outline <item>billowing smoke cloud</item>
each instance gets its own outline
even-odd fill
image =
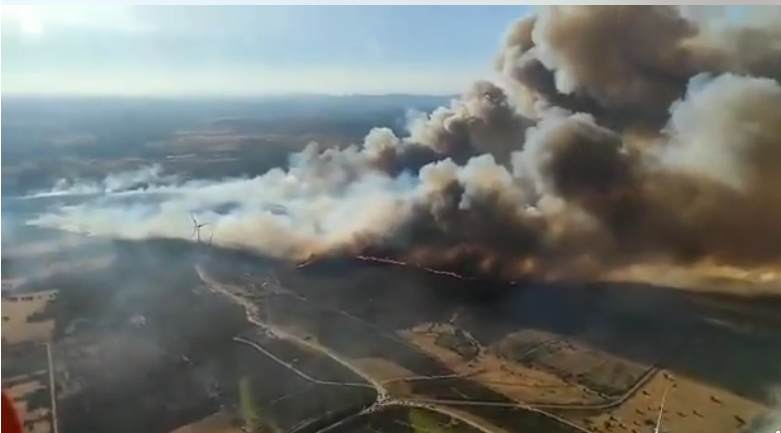
[[[160,165],[153,165],[128,172],[113,174],[107,176],[99,182],[91,181],[73,181],[66,179],[60,179],[49,191],[42,191],[29,195],[23,198],[30,199],[63,196],[84,196],[126,192],[158,186],[178,181],[178,177],[173,175],[164,175]]]
[[[378,254],[461,272],[513,279],[531,275],[567,275],[597,272],[608,267],[647,261],[693,262],[704,259],[739,265],[778,263],[781,258],[781,100],[781,20],[744,21],[739,25],[713,19],[713,14],[662,6],[566,6],[542,8],[517,23],[510,31],[497,62],[502,82],[479,81],[453,104],[411,121],[407,137],[398,137],[383,127],[370,132],[364,143],[343,149],[324,149],[315,143],[290,158],[290,165],[251,179],[232,179],[211,183],[171,179],[135,192],[149,200],[120,200],[112,192],[87,203],[38,217],[35,224],[128,238],[191,236],[190,211],[206,223],[203,236],[213,233],[215,243],[298,260],[321,254]]]

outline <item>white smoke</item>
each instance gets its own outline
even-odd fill
[[[148,189],[168,184],[176,183],[180,181],[179,177],[175,175],[165,175],[160,165],[156,164],[131,171],[110,174],[100,181],[94,181],[74,179],[59,179],[50,190],[42,191],[28,195],[22,198],[31,199],[53,197],[84,196],[106,194],[111,194],[129,191],[136,189]]]
[[[711,33],[697,33],[670,8],[642,9],[574,6],[546,9],[518,24],[505,49],[500,68],[513,91],[483,80],[449,106],[411,120],[410,137],[398,137],[385,127],[371,131],[363,144],[328,150],[314,143],[290,158],[290,165],[253,178],[198,181],[163,175],[158,168],[113,175],[98,183],[72,182],[58,184],[49,194],[100,194],[79,205],[42,215],[30,224],[120,238],[141,239],[150,237],[189,238],[193,230],[190,214],[206,225],[201,235],[219,245],[248,249],[277,257],[296,258],[363,245],[405,242],[407,229],[423,214],[434,218],[440,230],[458,237],[469,232],[486,239],[467,239],[485,251],[504,239],[527,240],[537,249],[542,238],[591,253],[598,241],[586,234],[611,238],[603,243],[635,253],[681,256],[706,255],[706,250],[731,258],[765,259],[780,256],[781,231],[773,221],[781,220],[781,196],[770,185],[781,179],[776,168],[781,162],[781,88],[775,79],[749,77],[743,72],[772,70],[773,53],[779,52],[771,37],[761,49],[746,54],[729,45],[713,52],[708,45],[717,39]],[[670,114],[666,127],[655,131],[647,147],[627,145],[622,128],[603,125],[635,126],[626,117],[642,126],[653,125],[659,112]],[[508,236],[456,224],[491,224],[509,232],[546,231],[538,236]],[[647,45],[647,52],[627,55],[618,34],[628,34]],[[535,99],[537,111],[532,119],[519,113],[529,111],[529,104],[512,98],[518,95]],[[485,207],[470,219],[453,218],[452,212]],[[535,254],[528,245],[511,252],[503,245],[504,256]],[[699,70],[712,64],[719,66],[706,80]],[[545,73],[552,77],[554,95],[545,84]],[[546,243],[546,253],[561,251]],[[389,170],[390,161],[403,169]],[[686,81],[695,76],[685,94]],[[537,60],[544,68],[531,67]]]
[[[403,175],[393,177],[365,169],[359,174],[350,173],[363,156],[356,148],[329,152],[326,161],[315,155],[311,147],[291,157],[291,165],[288,170],[274,169],[261,176],[244,179],[238,178],[212,182],[198,181],[165,184],[133,192],[132,197],[125,193],[109,193],[83,204],[61,208],[58,212],[42,215],[29,224],[71,231],[88,231],[94,235],[140,240],[148,237],[191,238],[193,230],[191,214],[201,223],[209,223],[202,230],[202,237],[214,236],[214,244],[249,249],[273,256],[302,258],[311,254],[350,245],[358,238],[379,242],[388,241],[386,237],[398,231],[412,215],[413,207],[434,200],[446,181],[458,180],[467,187],[463,207],[469,207],[468,198],[471,193],[488,189],[504,190],[513,183],[510,173],[487,155],[475,158],[462,167],[449,160],[440,161],[424,168],[418,177]],[[507,198],[522,205],[523,201],[519,195]],[[130,178],[132,174],[118,174],[115,178]],[[76,183],[71,190],[78,191],[85,189]],[[314,175],[322,168],[324,176]],[[385,133],[377,130],[369,135]]]

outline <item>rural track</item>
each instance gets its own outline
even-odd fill
[[[386,385],[390,383],[403,382],[420,382],[440,380],[459,379],[463,379],[472,377],[485,372],[485,369],[469,373],[458,373],[446,375],[420,376],[412,376],[393,378],[384,380],[380,382]]]
[[[257,306],[231,291],[226,285],[212,279],[197,263],[195,269],[200,279],[214,292],[228,297],[244,307],[249,321],[280,338],[293,341],[325,355],[365,380],[368,384],[321,381],[310,376],[262,348],[259,344],[240,337],[234,337],[236,341],[250,345],[305,379],[325,385],[363,387],[374,388],[377,392],[377,400],[370,406],[357,413],[319,430],[318,433],[324,433],[355,417],[364,415],[391,406],[421,407],[450,416],[479,430],[491,432],[488,428],[441,405],[471,407],[480,406],[501,407],[521,409],[537,413],[582,433],[589,433],[589,431],[569,421],[544,411],[544,409],[571,410],[606,410],[620,405],[628,399],[653,376],[654,371],[649,371],[644,379],[640,379],[630,391],[613,401],[596,405],[537,405],[518,401],[514,403],[485,402],[477,401],[410,398],[398,399],[391,396],[384,385],[391,382],[409,380],[432,380],[462,377],[466,375],[452,375],[433,377],[398,378],[379,381],[369,375],[327,348],[297,336],[260,320],[257,316]],[[286,289],[281,289],[281,284],[276,280],[273,284],[279,286],[274,292],[288,294],[308,302],[306,298]],[[341,310],[334,310],[342,314],[367,325],[381,333],[377,327],[360,318]],[[402,340],[388,336],[397,341]]]
[[[388,406],[399,405],[426,408],[444,414],[467,424],[479,430],[491,433],[489,429],[457,413],[431,403],[413,401],[392,398],[383,384],[341,358],[329,350],[319,345],[310,342],[266,324],[255,317],[251,313],[256,307],[249,302],[231,292],[209,277],[197,264],[195,267],[199,277],[210,289],[218,293],[229,297],[244,307],[247,313],[248,320],[282,338],[291,340],[304,345],[317,352],[322,353],[350,370],[372,385],[351,384],[372,387],[377,391],[377,400],[369,407],[362,410],[357,414],[349,417],[318,431],[324,432],[336,427],[354,416],[361,416]],[[346,385],[346,383],[327,382],[314,379],[275,356],[271,355],[271,359],[292,370],[301,376],[311,381],[335,385]],[[260,350],[267,355],[271,354],[266,350],[261,348],[259,344],[237,337],[237,340]]]
[[[557,404],[553,403],[541,404],[535,404],[534,406],[540,409],[571,410],[600,411],[605,411],[613,409],[623,404],[632,397],[654,377],[660,372],[661,368],[658,366],[653,366],[644,372],[642,376],[628,389],[622,395],[601,403],[587,404]]]
[[[50,413],[52,421],[51,423],[52,433],[59,433],[58,411],[55,380],[54,376],[55,374],[53,357],[51,343],[48,342],[45,344],[46,348],[48,367],[48,381],[51,404],[51,408]]]
[[[218,282],[213,280],[203,271],[199,265],[194,266],[199,277],[205,283],[214,291],[229,297],[244,307],[249,321],[258,326],[269,331],[273,334],[284,339],[290,340],[323,354],[346,368],[370,384],[365,386],[370,386],[377,390],[378,398],[389,393],[381,383],[343,359],[328,349],[320,345],[304,339],[261,321],[252,313],[256,311],[257,307],[240,296],[234,294],[228,289]]]
[[[242,337],[234,337],[233,340],[250,346],[264,354],[276,362],[308,381],[318,385],[333,386],[358,387],[363,388],[376,389],[375,387],[369,384],[349,382],[325,381],[313,377],[300,370],[292,364],[283,360],[264,348],[258,343]]]
[[[642,376],[629,388],[621,395],[599,403],[588,404],[566,403],[559,404],[553,403],[526,403],[516,404],[487,402],[494,406],[503,405],[508,408],[525,407],[531,407],[542,410],[572,410],[603,411],[610,410],[623,404],[652,379],[660,370],[659,365],[654,365],[644,372]],[[419,381],[463,378],[478,374],[479,372],[465,374],[458,374],[442,376],[421,376],[410,378],[399,378],[389,379],[382,382],[384,384],[407,381]],[[339,309],[332,309],[336,312],[359,322],[367,326],[386,337],[398,343],[410,346],[408,342],[387,333],[373,324],[359,317]],[[307,298],[298,294],[291,290],[283,288],[277,278],[273,277],[273,284],[278,287],[272,288],[271,292],[293,296],[305,302],[310,302]],[[401,266],[406,266],[406,263],[385,259],[379,259],[366,256],[357,256],[358,260]],[[541,342],[528,349],[524,356],[530,355],[542,347],[555,341],[560,341],[564,338],[557,338]],[[415,268],[443,275],[453,276],[451,272],[431,270],[427,268]],[[455,277],[465,279],[462,277],[455,275]],[[422,354],[430,358],[428,354]]]
[[[654,377],[662,368],[657,364],[648,368],[638,380],[621,395],[599,403],[587,404],[565,403],[561,404],[549,403],[524,403],[522,405],[542,410],[569,410],[604,411],[613,409],[623,404],[633,396]],[[395,266],[409,267],[439,275],[448,276],[464,280],[471,280],[471,278],[461,276],[455,273],[411,265],[401,261],[369,256],[358,255],[354,258],[363,261]],[[337,312],[365,324],[388,338],[405,345],[409,346],[408,342],[386,333],[373,324],[361,318],[339,309],[333,309]],[[523,356],[528,356],[542,347],[555,341],[560,341],[564,338],[557,338],[541,342],[528,349]],[[284,293],[290,294],[304,301],[308,301],[306,298],[288,289],[284,289]],[[503,405],[507,407],[518,407],[519,405],[504,403],[496,403],[486,402],[495,405]],[[430,377],[430,380],[450,378],[457,378],[457,374],[452,376]],[[387,380],[383,383],[403,381],[404,378]],[[306,267],[311,261],[298,266],[298,268]],[[281,285],[275,277],[276,285]],[[421,377],[419,381],[425,381],[425,377]],[[460,377],[467,377],[470,375],[463,375]],[[423,355],[429,357],[428,353]]]

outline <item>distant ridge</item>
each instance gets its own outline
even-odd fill
[[[435,100],[447,101],[459,97],[456,93],[451,94],[401,93],[374,94],[368,93],[339,94],[317,93],[288,93],[244,96],[236,95],[212,95],[208,94],[200,95],[169,95],[161,96],[129,95],[88,95],[68,94],[46,95],[31,93],[8,93],[0,95],[5,101],[44,100],[69,100],[100,101],[145,100],[164,101],[195,100],[214,101],[212,100],[262,102],[273,102],[289,100],[317,100],[356,99],[377,99],[398,100],[402,99]]]

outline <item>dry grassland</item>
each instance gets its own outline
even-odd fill
[[[403,334],[412,344],[443,362],[456,373],[469,376],[473,380],[482,384],[514,400],[540,404],[597,404],[603,401],[601,397],[587,388],[568,382],[551,372],[514,363],[501,358],[491,351],[485,351],[479,358],[467,363],[457,354],[436,344],[436,334],[425,332],[421,327]],[[528,337],[533,340],[544,338],[542,333],[529,333]],[[548,342],[554,339],[551,335]],[[444,330],[441,325],[438,330]]]
[[[27,429],[25,433],[48,433],[52,431],[52,427],[50,421],[50,410],[41,408],[30,410],[28,408],[27,396],[32,393],[46,387],[37,379],[29,380],[4,389],[13,401],[16,406],[20,416]]]
[[[699,383],[690,379],[663,373],[656,376],[639,392],[617,408],[600,415],[584,418],[578,422],[594,433],[636,433],[653,431],[663,395],[667,389],[667,395],[662,420],[663,431],[681,432],[734,433],[743,429],[752,418],[765,410],[763,406],[725,391]]]
[[[38,322],[27,322],[28,316],[34,313],[42,312],[50,301],[56,297],[57,291],[52,290],[2,298],[2,312],[3,316],[2,333],[3,339],[10,344],[28,341],[46,342],[50,340],[54,329],[54,320],[50,320]]]

